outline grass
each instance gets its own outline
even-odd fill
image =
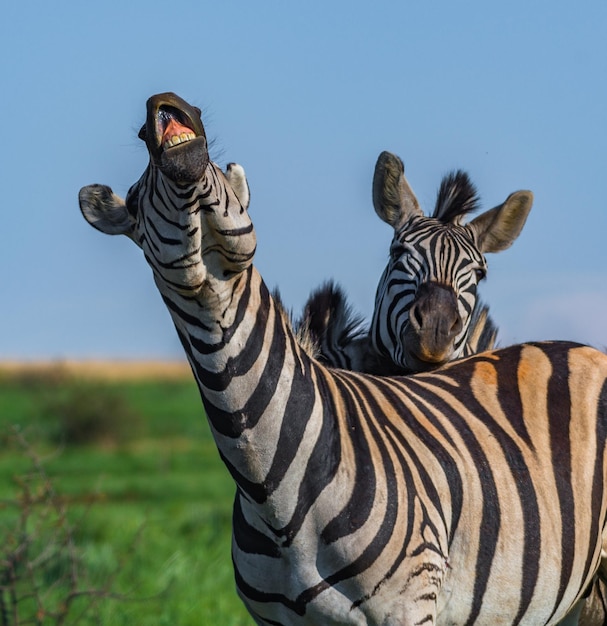
[[[235,592],[230,554],[231,518],[234,484],[219,458],[204,417],[197,388],[191,379],[107,381],[44,375],[35,378],[0,376],[0,434],[15,424],[25,433],[66,509],[73,534],[85,587],[100,589],[112,582],[109,591],[117,598],[104,597],[89,605],[76,606],[72,623],[85,624],[191,625],[214,624],[241,626],[253,624]],[[109,420],[115,432],[100,431],[92,441],[77,443],[61,437],[66,413],[91,415],[93,399],[105,398],[114,412]],[[18,446],[10,446],[8,440],[2,443],[4,452],[0,457],[0,502],[20,498],[20,485],[13,479],[27,472],[31,462]],[[0,541],[17,522],[19,507],[0,507]],[[41,580],[51,589],[58,576],[51,567]]]

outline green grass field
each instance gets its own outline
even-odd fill
[[[238,625],[253,624],[234,590],[230,552],[231,514],[234,486],[217,453],[208,428],[196,386],[190,378],[180,380],[84,381],[62,376],[47,375],[31,377],[0,376],[0,433],[4,453],[0,457],[0,586],[5,585],[0,601],[9,605],[7,554],[24,531],[33,539],[16,575],[25,580],[13,583],[12,591],[25,596],[18,608],[37,615],[35,624],[55,624],[49,613],[63,602],[69,591],[65,581],[76,576],[80,590],[105,590],[100,598],[90,595],[74,598],[66,624],[148,625],[197,626],[204,624]],[[27,504],[23,492],[47,497],[39,479],[25,479],[33,466],[28,454],[40,459],[42,469],[52,483],[54,500],[65,510],[71,539],[67,543],[59,532],[61,514],[47,512],[43,504]],[[29,453],[12,436],[14,425],[29,444]],[[7,623],[25,623],[25,612],[17,620]],[[28,567],[36,569],[35,576],[28,578]]]

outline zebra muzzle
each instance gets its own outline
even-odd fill
[[[200,109],[189,104],[175,94],[169,92],[156,95],[148,99],[146,122],[138,136],[145,141],[150,155],[151,162],[173,181],[184,183],[195,183],[201,179],[209,162],[208,147]]]
[[[458,310],[456,294],[451,287],[433,282],[422,283],[417,292],[416,297],[409,311],[409,322],[402,337],[404,352],[423,369],[428,369],[442,364],[450,360],[455,349],[455,342],[462,329],[463,323]]]

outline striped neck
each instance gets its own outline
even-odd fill
[[[264,501],[282,476],[273,475],[279,469],[281,473],[290,464],[284,460],[297,452],[296,442],[311,419],[318,419],[319,413],[313,371],[313,362],[302,350],[280,308],[275,304],[257,270],[253,266],[232,280],[229,295],[230,307],[209,309],[208,299],[203,303],[178,297],[164,298],[197,381],[210,425],[222,458],[239,486],[258,502]],[[282,442],[289,431],[289,441]]]

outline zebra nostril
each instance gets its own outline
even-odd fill
[[[451,336],[455,336],[456,335],[461,331],[463,324],[460,316],[458,315],[457,315],[451,327],[450,332]]]
[[[410,322],[417,331],[421,330],[424,324],[423,320],[423,316],[418,303],[414,303],[411,307],[409,313]]]

